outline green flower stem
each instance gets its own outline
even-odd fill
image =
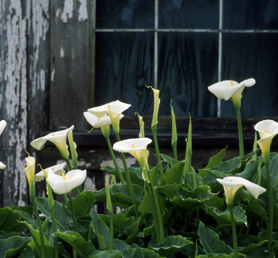
[[[160,176],[163,177],[163,169],[161,161],[159,147],[157,137],[157,125],[155,125],[151,127],[152,131],[153,137],[155,149],[157,161],[158,165],[159,163],[159,168]]]
[[[272,243],[273,224],[273,192],[271,180],[269,167],[268,162],[264,165],[266,165],[267,179],[268,183],[268,187],[269,203],[268,211],[269,217],[267,226],[268,238],[268,249],[270,252]]]
[[[232,229],[233,241],[233,245],[235,258],[238,258],[238,253],[237,236],[235,222],[235,220],[233,211],[233,207],[232,205],[228,205],[228,206],[230,213],[231,219]]]
[[[157,244],[163,244],[164,240],[164,235],[163,222],[160,209],[158,200],[157,195],[154,188],[153,187],[150,183],[145,182],[145,186],[146,190],[147,191],[149,196],[152,200],[153,205],[151,205],[152,207],[152,211],[154,220],[154,224],[157,238]]]
[[[237,116],[238,132],[239,147],[239,151],[240,157],[243,157],[244,155],[244,148],[243,137],[242,124],[240,108],[236,108],[235,106],[236,116]]]
[[[76,194],[76,195],[80,194],[82,190],[81,187],[82,186],[78,186],[74,189]],[[69,159],[65,159],[66,163],[68,167],[69,171],[72,170],[72,166]]]
[[[130,175],[125,158],[124,154],[122,153],[121,152],[121,157],[123,164],[126,177],[126,180],[129,192],[131,196],[132,201],[135,208],[135,212],[137,217],[139,217],[138,206],[137,202],[136,202],[134,190],[132,186],[132,183]],[[116,137],[116,140],[119,141],[120,141],[120,137],[118,133],[114,132]]]
[[[56,238],[55,234],[57,231],[56,222],[54,214],[54,202],[53,193],[51,188],[49,184],[47,183],[48,201],[49,210],[51,215],[52,225],[53,232],[54,236],[54,258],[58,258],[58,245],[57,236]]]
[[[72,170],[72,166],[69,160],[70,159],[65,159],[67,165],[69,170]]]
[[[111,213],[109,211],[110,226],[110,240],[109,249],[112,250],[113,250],[113,233],[114,235],[113,228],[113,218]]]
[[[32,202],[33,204],[34,210],[36,217],[39,229],[41,245],[41,256],[39,257],[44,258],[45,256],[45,252],[44,237],[43,233],[42,226],[38,211],[36,202],[35,198],[32,198]]]
[[[172,143],[172,147],[173,151],[174,159],[178,160],[177,147],[177,142],[173,142],[175,143]]]
[[[117,162],[116,159],[111,143],[109,136],[107,136],[106,138],[105,136],[106,143],[107,141],[108,148],[114,164],[119,176],[119,178],[122,184],[126,183],[125,182],[125,181],[123,177]]]
[[[77,233],[78,231],[77,225],[76,218],[75,214],[72,200],[71,193],[68,193],[68,198],[70,203],[70,207],[72,215],[73,222],[74,228],[74,229]]]

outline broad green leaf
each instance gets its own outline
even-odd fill
[[[95,252],[92,256],[89,257],[91,258],[121,258],[121,251],[117,250],[106,250],[104,251],[99,251]]]
[[[177,160],[165,154],[160,154],[161,157],[163,161],[170,165],[172,167],[179,163],[180,161]]]
[[[243,171],[239,173],[238,173],[234,176],[238,176],[246,179],[252,182],[256,183],[256,180],[258,176],[258,170],[259,160],[257,160],[246,164],[246,165]]]
[[[90,241],[86,241],[78,232],[72,231],[67,231],[63,232],[58,232],[54,234],[60,239],[66,242],[70,245],[75,249],[79,256],[83,257],[87,257],[96,249],[92,242]]]
[[[90,212],[92,208],[95,203],[94,197],[94,193],[91,191],[84,191],[82,192],[74,198],[72,199],[75,215],[78,217],[84,217],[90,214]],[[69,208],[69,202],[68,200],[67,205]]]
[[[203,255],[199,255],[193,258],[234,258],[235,256],[234,252],[233,252],[229,254],[219,254]],[[246,256],[244,254],[238,253],[238,258],[246,258]],[[251,258],[253,257],[249,257],[247,258]]]
[[[176,165],[167,170],[163,177],[164,179],[165,185],[169,184],[173,184],[175,183],[180,184],[182,181],[183,173],[183,169],[184,163],[182,162],[178,162]]]
[[[220,225],[231,225],[231,218],[229,210],[227,209],[224,211],[220,211],[214,207],[210,207],[206,206],[205,209],[207,214],[208,214],[214,218],[218,223]],[[243,208],[239,206],[235,206],[234,208],[233,206],[233,210],[235,218],[235,222],[239,224],[244,223],[247,227],[247,217]]]
[[[28,247],[21,251],[20,254],[19,258],[33,258],[34,256],[34,254],[31,247],[29,245]]]
[[[184,186],[180,184],[168,184],[161,186],[157,187],[157,192],[158,190],[159,194],[164,195],[170,198],[173,198],[177,196],[182,195],[182,196],[186,195],[186,190]]]
[[[56,222],[57,227],[61,230],[64,231],[69,230],[73,227],[71,226],[72,222],[72,218],[70,210],[64,205],[56,201],[54,203],[54,214]],[[38,207],[38,208],[47,218],[51,218],[50,212],[48,206],[48,199],[43,197],[37,197],[36,200]]]
[[[216,254],[221,253],[225,254],[229,254],[234,251],[233,250],[230,246],[226,245],[223,241],[219,239],[219,235],[211,229],[207,227],[200,221],[199,225],[198,234],[200,238],[200,242],[203,247],[203,250],[207,255],[212,254]]]
[[[153,186],[157,186],[159,182],[158,181],[159,167],[159,163],[156,167],[152,168],[150,173],[149,176],[151,182]]]
[[[147,248],[136,247],[138,248],[131,248],[127,250],[124,250],[122,254],[122,258],[154,258],[158,258],[162,257],[154,252],[154,251],[146,249]]]
[[[252,243],[249,245],[243,248],[240,248],[240,253],[245,254],[248,256],[246,257],[255,258],[262,258],[260,257],[269,258],[273,256],[266,253],[266,246],[267,240],[265,240],[258,243]]]
[[[210,158],[208,163],[206,167],[205,167],[206,169],[213,168],[220,164],[225,156],[225,153],[227,149],[227,147],[224,149],[220,150],[220,152]]]
[[[110,232],[108,227],[98,214],[93,210],[92,209],[90,214],[92,219],[91,222],[91,226],[93,230],[93,231],[97,236],[98,241],[99,245],[99,249],[102,250],[106,249],[106,247],[109,247],[110,241],[110,236],[109,232]]]
[[[0,239],[0,257],[6,258],[10,257],[14,257],[20,253],[27,245],[32,239],[31,237],[23,236],[14,236],[4,239]]]
[[[120,185],[113,185],[110,189],[112,204],[123,208],[127,208],[133,205],[132,199],[131,199],[127,184],[124,184]],[[134,185],[132,185],[134,189],[135,197],[137,199],[138,203],[142,201],[143,197],[143,193],[144,191],[142,187],[132,184]],[[102,189],[95,192],[95,199],[101,201],[106,202],[106,197],[105,188],[102,188]]]
[[[173,236],[169,236],[165,239],[163,244],[161,245],[154,246],[150,246],[150,249],[154,250],[157,253],[162,256],[169,257],[170,253],[172,255],[178,252],[179,252],[188,245],[193,244],[192,242],[184,237],[177,235]]]

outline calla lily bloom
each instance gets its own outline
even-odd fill
[[[55,193],[60,194],[65,194],[69,192],[75,188],[80,185],[85,181],[87,174],[86,170],[84,170],[74,169],[65,174],[64,171],[61,176],[55,173],[49,173],[47,176],[46,180],[47,182]]]
[[[233,203],[234,197],[237,191],[240,187],[245,186],[245,187],[250,193],[252,195],[256,198],[258,198],[258,196],[266,191],[266,189],[243,178],[239,177],[229,176],[231,177],[226,177],[222,179],[216,179],[219,183],[223,185],[226,197],[226,201],[227,205],[232,205]]]
[[[1,120],[0,123],[0,135],[1,135],[5,128],[7,124],[8,123],[4,120]],[[0,169],[5,169],[6,167],[6,165],[4,163],[0,162]]]
[[[26,167],[24,170],[26,174],[27,179],[29,186],[29,191],[30,197],[32,200],[35,196],[35,183],[34,179],[35,173],[35,158],[30,156],[29,155],[26,159],[27,166]]]
[[[69,154],[67,142],[67,137],[69,133],[73,131],[74,126],[72,125],[71,127],[66,129],[55,132],[50,133],[47,135],[43,137],[38,138],[31,142],[31,146],[36,149],[39,150],[41,150],[44,146],[47,141],[49,141],[55,144],[63,158],[67,160],[68,158],[69,160]]]
[[[38,182],[43,180],[49,175],[47,174],[53,173],[51,174],[55,173],[54,174],[62,175],[63,171],[65,173],[64,169],[66,165],[66,162],[62,163],[61,163],[47,168],[41,171],[36,174],[35,175],[35,181]]]
[[[270,155],[270,149],[272,141],[272,140],[277,133],[278,135],[278,123],[272,120],[264,120],[259,122],[254,126],[255,130],[259,132],[260,138],[257,142],[261,149],[263,158],[266,163],[269,161]]]
[[[148,138],[137,138],[133,139],[129,139],[117,142],[113,145],[113,149],[119,152],[126,153],[128,153],[135,157],[138,161],[143,170],[143,179],[148,182],[150,182],[147,174],[149,167],[148,163],[148,159],[149,151],[146,149],[148,144],[149,144],[153,141],[152,140]]]
[[[152,124],[151,126],[153,127],[158,124],[158,115],[160,102],[159,95],[159,90],[155,89],[154,88],[150,86],[146,86],[147,88],[151,88],[153,92],[154,96],[154,106],[153,113]]]
[[[110,117],[113,129],[116,133],[119,133],[119,125],[120,115],[132,105],[125,103],[124,103],[118,100],[100,106],[88,109],[88,113],[89,112],[100,118],[104,116],[106,114]]]
[[[214,84],[208,87],[208,90],[212,93],[219,99],[223,99],[227,101],[227,100],[232,99],[233,103],[235,107],[240,107],[242,95],[242,91],[243,91],[245,87],[249,87],[253,86],[256,82],[254,78],[250,78],[239,83],[235,81],[231,80],[225,80]]]

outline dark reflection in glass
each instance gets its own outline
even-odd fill
[[[173,99],[173,106],[177,116],[187,116],[189,113],[193,116],[216,116],[217,110],[217,100],[207,89],[207,87],[217,81],[218,55],[218,33],[159,33],[159,74],[158,78],[161,100],[161,115],[169,115],[170,111],[169,107],[170,99]]]
[[[223,80],[228,79],[233,79],[239,82],[243,80],[251,77],[255,79],[257,83],[252,87],[244,89],[242,102],[242,117],[250,117],[277,116],[278,112],[277,98],[278,96],[278,53],[277,49],[278,43],[278,35],[276,34],[261,33],[247,34],[231,34],[223,34],[223,71],[222,76]],[[231,101],[222,101],[222,116],[235,116],[235,112],[232,105]]]
[[[171,0],[159,0],[159,27],[162,28],[203,28],[218,29],[219,25],[219,0]]]
[[[138,112],[141,115],[151,115],[152,111],[151,107],[153,102],[153,97],[145,86],[145,84],[149,85],[153,85],[153,54],[154,43],[153,38],[153,33],[143,32],[145,33],[96,33],[96,54],[95,97],[96,105],[101,105],[118,99],[124,102],[132,104],[132,107],[124,114],[129,115],[134,115],[134,112]]]
[[[96,2],[96,28],[154,28],[154,1],[138,0],[100,0]]]
[[[231,0],[223,0],[223,28],[226,29],[278,29],[278,0],[251,0],[247,1],[237,0],[229,1]]]

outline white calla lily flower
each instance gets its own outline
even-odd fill
[[[55,173],[54,174],[62,175],[63,171],[65,173],[64,169],[66,165],[66,162],[62,163],[61,163],[47,168],[35,174],[35,181],[38,182],[44,180],[47,176],[48,174],[53,173],[51,174]]]
[[[135,157],[138,161],[143,170],[142,176],[145,181],[150,182],[147,174],[149,169],[148,160],[149,151],[147,149],[147,145],[151,143],[152,141],[151,139],[147,138],[136,138],[134,139],[130,139],[124,140],[117,142],[113,145],[113,149],[119,152],[126,153],[128,153]]]
[[[74,126],[72,125],[71,127],[66,129],[55,132],[50,133],[47,135],[43,137],[38,138],[31,142],[31,146],[36,149],[39,150],[41,150],[44,146],[47,141],[49,141],[56,145],[60,153],[64,159],[68,159],[69,158],[69,154],[67,142],[67,137],[69,133],[73,131]]]
[[[0,162],[0,169],[5,169],[6,167],[6,165],[2,162]]]
[[[112,122],[111,121],[110,117],[106,114],[105,114],[101,117],[99,117],[93,114],[94,113],[87,112],[83,112],[83,114],[86,120],[91,126],[95,128],[99,128],[107,126],[110,126]],[[120,115],[119,119],[121,120],[124,116],[125,115],[121,114]]]
[[[227,205],[232,205],[233,203],[234,197],[238,189],[243,186],[247,189],[254,198],[258,198],[258,196],[266,191],[266,189],[258,185],[253,183],[246,179],[240,177],[230,176],[231,177],[226,177],[222,179],[216,179],[219,183],[223,185],[224,190],[226,197],[226,201]]]
[[[91,108],[87,110],[89,112],[100,118],[104,116],[106,114],[110,117],[113,129],[115,132],[119,133],[119,125],[120,115],[132,105],[125,103],[118,100],[100,106]]]
[[[55,173],[49,173],[46,179],[47,182],[55,193],[60,194],[65,194],[69,192],[80,185],[85,181],[87,175],[87,171],[85,170],[74,169],[65,174],[64,171],[61,176]]]
[[[253,86],[256,82],[255,79],[251,78],[243,81],[239,83],[235,81],[231,80],[225,80],[214,84],[208,87],[208,90],[212,93],[219,99],[223,99],[227,101],[227,100],[232,99],[234,105],[240,107],[240,104],[242,96],[242,91],[243,91],[245,87],[249,87]]]
[[[268,162],[270,157],[269,158],[270,153],[270,149],[272,141],[274,137],[274,136],[278,134],[278,123],[272,120],[264,120],[259,122],[254,126],[254,129],[259,132],[260,138],[257,142],[261,149],[263,157],[265,162]]]

